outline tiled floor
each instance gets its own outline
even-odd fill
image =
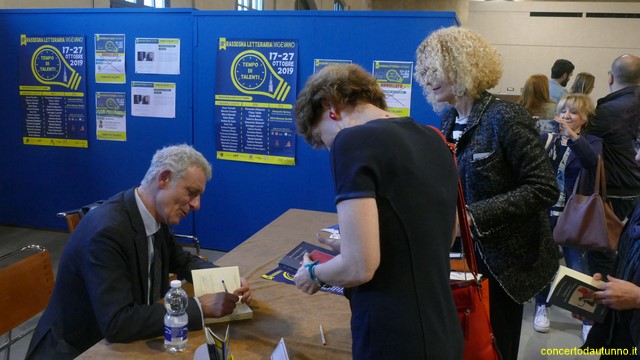
[[[569,312],[556,308],[551,308],[551,331],[545,334],[535,332],[532,327],[533,311],[533,303],[527,303],[524,310],[523,323],[518,360],[534,360],[541,359],[548,360],[555,359],[570,360],[597,359],[597,356],[543,356],[541,350],[557,348],[570,349],[582,345],[581,334],[581,322],[571,318]],[[57,269],[59,257],[68,237],[67,233],[26,229],[4,226],[0,226],[0,255],[16,248],[33,243],[45,246],[51,253],[54,269]],[[11,350],[10,360],[23,360],[30,340],[29,335],[15,344]],[[213,262],[225,253],[203,249],[203,254],[208,256]],[[35,326],[39,315],[13,332],[19,333],[21,329]],[[0,343],[4,342],[5,335],[0,339]],[[0,355],[4,358],[3,351]]]

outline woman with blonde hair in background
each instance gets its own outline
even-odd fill
[[[568,199],[576,185],[581,172],[586,172],[580,185],[579,193],[594,188],[598,156],[602,156],[602,138],[583,133],[583,129],[594,112],[595,107],[592,100],[587,95],[570,93],[560,100],[555,121],[561,126],[558,134],[541,134],[541,142],[547,144],[546,150],[555,173],[560,191],[560,196],[555,204],[549,208],[549,221],[553,231]],[[546,301],[549,291],[548,287],[536,295],[534,319],[533,324],[534,330],[545,333],[550,330],[549,311],[549,305]],[[586,274],[590,274],[586,253],[580,250],[562,246],[563,254],[567,267]],[[582,339],[585,340],[591,328],[591,322],[583,321]]]
[[[589,95],[594,88],[595,79],[594,75],[586,72],[582,72],[577,74],[570,90],[571,93],[576,93]]]
[[[526,80],[521,97],[519,98],[518,103],[526,108],[536,122],[535,125],[539,132],[544,133],[558,132],[558,124],[553,120],[556,113],[556,103],[549,97],[549,80],[544,74],[533,74]]]
[[[465,28],[449,27],[432,32],[418,47],[415,77],[435,111],[444,111],[440,128],[449,141],[455,142],[460,177],[468,206],[468,215],[481,273],[489,278],[490,319],[497,343],[504,360],[517,360],[523,310],[523,305],[550,282],[558,268],[557,246],[553,241],[546,212],[547,208],[555,203],[559,194],[555,177],[529,113],[520,105],[500,100],[487,91],[497,85],[502,74],[502,62],[497,50],[479,35]]]

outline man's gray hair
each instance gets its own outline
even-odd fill
[[[157,176],[164,170],[170,170],[172,175],[172,183],[176,183],[184,174],[186,170],[192,167],[197,167],[203,170],[207,180],[211,180],[212,174],[211,165],[202,154],[189,145],[183,144],[179,145],[169,146],[157,150],[152,159],[151,164],[140,185],[146,186],[150,185]]]

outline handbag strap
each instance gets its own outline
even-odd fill
[[[597,155],[597,160],[596,177],[594,187],[593,194],[599,195],[603,198],[606,198],[606,178],[603,159],[601,155]],[[588,171],[586,171],[583,167],[580,171],[578,178],[571,194],[574,195],[577,193],[577,189],[580,188],[585,181],[584,177],[585,177]]]
[[[550,145],[553,138],[553,135],[551,133],[547,133],[547,139],[545,145],[545,151],[549,151]]]
[[[467,210],[462,186],[460,178],[458,178],[457,214],[459,222],[463,253],[470,270],[476,282],[478,281],[478,266],[476,260],[475,251],[473,246],[473,242],[467,216]],[[457,169],[456,149],[456,145],[447,141],[445,137],[440,130],[433,126],[429,125],[427,126],[435,131],[442,139],[451,151],[454,163]]]

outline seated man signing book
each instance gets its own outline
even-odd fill
[[[168,146],[156,152],[141,185],[117,194],[99,206],[87,213],[68,240],[60,260],[54,291],[33,335],[26,359],[70,359],[74,358],[104,338],[109,342],[129,342],[163,335],[166,310],[159,301],[169,287],[169,272],[177,274],[178,278],[191,281],[191,270],[215,266],[185,251],[175,239],[169,227],[177,224],[192,211],[198,210],[207,180],[211,179],[211,166],[201,154],[188,145]],[[205,294],[197,298],[190,298],[187,308],[189,331],[202,328],[202,317],[222,317],[233,311],[240,296],[245,303],[251,302],[251,292],[245,280],[233,293],[222,292]]]

